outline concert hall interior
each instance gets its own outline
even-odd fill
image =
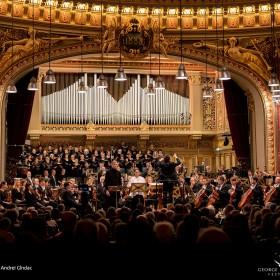
[[[36,257],[51,255],[53,269],[63,269],[59,264],[60,259],[71,261],[70,247],[75,253],[84,255],[89,250],[98,264],[103,265],[107,258],[111,268],[118,268],[124,259],[132,259],[141,263],[148,255],[161,265],[188,264],[189,271],[206,276],[216,276],[211,269],[213,265],[232,270],[231,266],[238,258],[239,264],[232,273],[240,278],[241,271],[249,273],[250,277],[265,278],[280,275],[280,64],[279,54],[280,0],[143,0],[0,0],[0,191],[0,273],[11,270],[40,271],[43,267]],[[90,272],[90,259],[74,260]],[[205,270],[197,271],[202,263]]]

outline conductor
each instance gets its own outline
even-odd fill
[[[171,156],[167,155],[160,161],[159,160],[158,166],[160,170],[159,177],[159,181],[164,183],[163,184],[163,201],[165,208],[167,204],[172,202],[173,187],[174,183],[178,180],[176,172],[175,167],[181,164],[181,162],[177,156],[178,155],[174,154],[175,162],[171,162],[170,157]]]
[[[105,186],[106,193],[106,197],[107,197],[106,201],[107,206],[116,206],[116,199],[118,202],[118,200],[120,196],[119,192],[110,192],[108,187],[113,186],[122,186],[121,173],[119,170],[119,166],[117,161],[115,160],[113,160],[111,164],[111,170],[107,171],[105,175],[104,188]],[[116,197],[117,195],[117,199]]]

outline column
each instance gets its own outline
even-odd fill
[[[227,153],[226,155],[225,153],[225,167],[226,169],[230,169],[232,167],[231,164],[231,154]]]
[[[198,131],[198,132],[203,130],[203,105],[202,90],[201,79],[201,75],[197,73],[191,73],[189,77],[189,88],[190,108],[190,112],[192,116],[191,121],[191,130],[194,131]]]
[[[234,150],[232,153],[232,165],[233,167],[236,166],[236,158]]]
[[[218,170],[221,166],[220,154],[216,154],[216,171],[218,171]]]

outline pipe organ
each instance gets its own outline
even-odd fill
[[[88,87],[87,93],[78,93],[78,86],[82,78],[80,78],[68,85],[57,90],[50,91],[50,93],[42,96],[42,123],[47,124],[86,124],[90,122],[103,125],[110,124],[140,124],[144,121],[152,125],[181,125],[190,123],[189,104],[189,99],[166,89],[156,91],[156,94],[152,96],[146,95],[145,88],[141,87],[141,76],[137,74],[137,78],[133,82],[127,92],[117,101],[113,97],[106,89],[100,89],[96,87],[97,81],[97,74],[94,74],[94,81],[93,85]],[[87,85],[87,75],[86,73],[84,79]],[[147,76],[147,81],[149,80],[149,76]]]

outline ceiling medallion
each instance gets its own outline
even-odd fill
[[[152,41],[153,37],[153,33],[152,28],[145,28],[144,25],[140,24],[136,18],[132,18],[127,25],[123,26],[119,34],[119,42],[121,51],[124,56],[131,59],[140,58],[146,57],[151,46]]]

